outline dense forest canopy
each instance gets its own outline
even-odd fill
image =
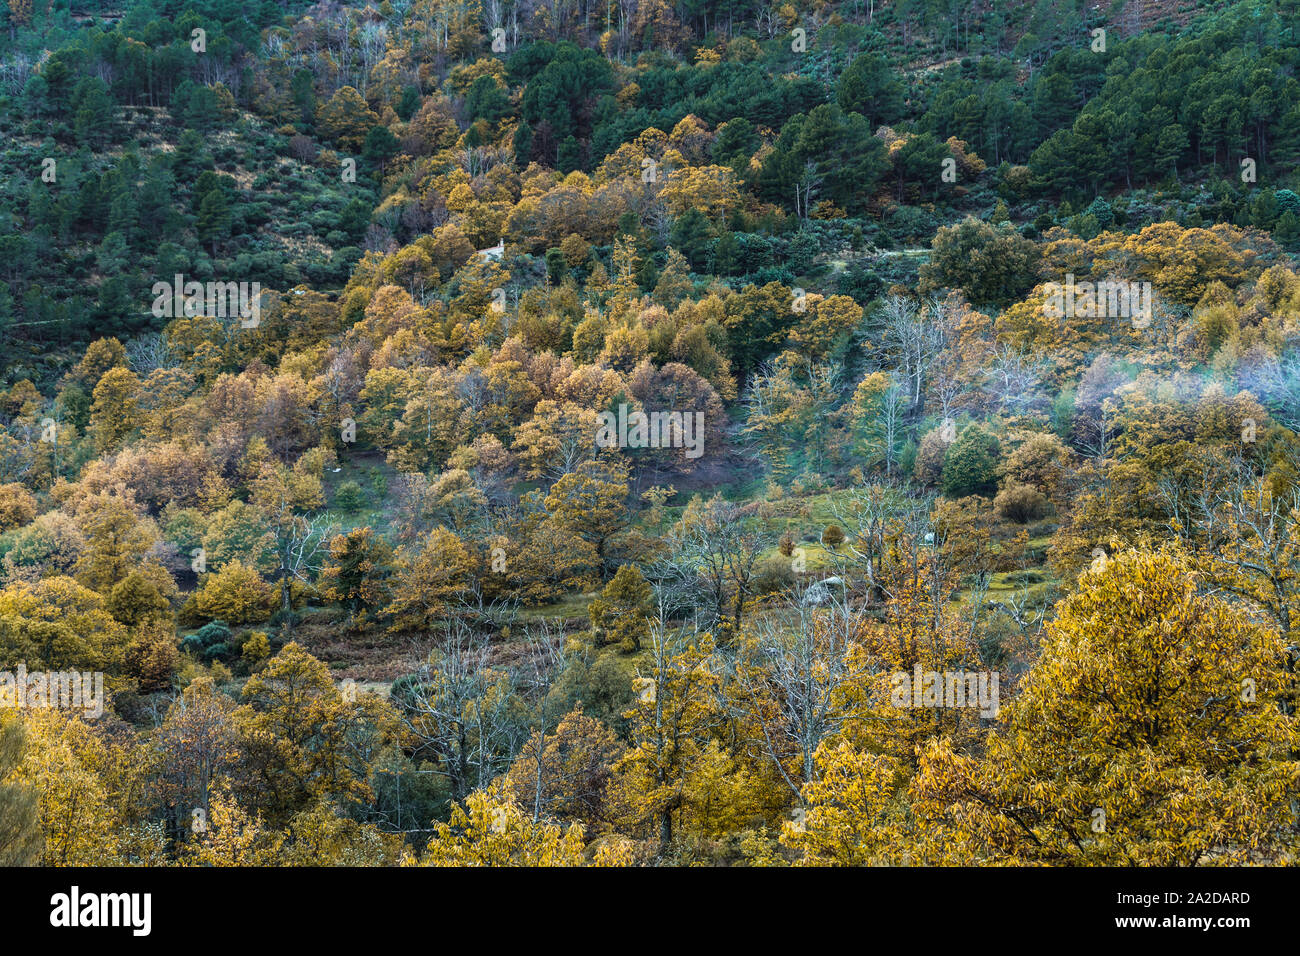
[[[377,4],[176,0],[9,0],[0,14],[0,706],[0,863],[54,865],[1229,864],[1294,862],[1300,778],[1296,664],[1300,653],[1300,3],[857,0],[407,0]],[[71,708],[38,676],[75,674],[101,680]]]

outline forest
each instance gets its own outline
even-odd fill
[[[5,0],[0,9],[0,866],[1244,866],[1300,861],[1300,0],[319,0]]]

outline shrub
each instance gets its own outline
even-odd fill
[[[638,569],[630,565],[623,565],[603,590],[601,596],[589,605],[588,610],[595,645],[616,644],[627,654],[639,649],[642,641],[648,634],[651,588]]]
[[[219,619],[235,624],[249,623],[266,620],[271,613],[274,603],[273,591],[257,571],[237,560],[231,560],[216,573],[208,576],[203,585],[193,596],[193,612],[198,618]]]
[[[359,511],[364,502],[364,495],[360,486],[356,481],[349,480],[341,484],[336,491],[334,501],[335,507],[344,512],[350,514]]]
[[[144,693],[163,691],[169,688],[180,661],[178,650],[170,624],[143,627],[127,649],[127,671],[138,680],[140,691]]]
[[[975,495],[990,497],[996,489],[997,472],[1000,452],[1000,443],[994,435],[979,426],[970,426],[963,431],[948,449],[945,456],[941,480],[941,486],[945,495],[953,499]]]
[[[933,487],[939,480],[942,473],[945,457],[950,443],[943,438],[941,428],[937,427],[927,432],[923,437],[915,453],[915,459],[912,471],[916,480],[926,487]]]
[[[1072,452],[1057,436],[1045,433],[1033,433],[1007,456],[1003,469],[1007,487],[1014,485],[1029,485],[1042,491],[1049,497],[1058,500],[1055,496],[1064,493],[1065,480],[1071,469]]]
[[[1046,579],[1044,575],[1040,572],[1032,570],[1025,570],[1013,572],[1006,574],[1004,580],[1007,585],[1024,586],[1043,583]]]
[[[994,506],[997,513],[1008,520],[1022,524],[1041,518],[1046,513],[1047,503],[1045,496],[1029,485],[1014,483],[1010,483],[994,499]]]
[[[22,485],[15,483],[0,485],[0,532],[26,525],[35,518],[37,510],[36,498]]]
[[[115,619],[128,626],[134,627],[147,620],[170,617],[171,605],[167,596],[152,578],[156,576],[136,568],[110,589],[105,607]]]
[[[197,639],[203,647],[215,643],[228,641],[232,634],[230,627],[223,620],[213,620],[197,630],[190,638]]]
[[[774,555],[761,561],[753,578],[752,585],[756,593],[762,595],[782,592],[791,589],[795,582],[795,573],[789,559]]]
[[[245,641],[242,648],[242,658],[251,665],[255,665],[270,656],[271,650],[268,635],[261,631],[253,631]]]

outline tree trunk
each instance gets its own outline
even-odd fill
[[[291,597],[290,576],[287,569],[281,568],[281,597],[282,631],[286,636],[290,635],[292,630],[292,614]]]

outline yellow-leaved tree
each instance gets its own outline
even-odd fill
[[[126,822],[112,785],[113,753],[82,719],[55,709],[34,709],[4,722],[22,720],[26,740],[22,758],[10,780],[36,793],[41,866],[112,865],[128,862],[123,858],[121,842],[125,836]]]
[[[627,714],[633,746],[614,766],[609,791],[612,812],[621,831],[644,837],[657,835],[661,853],[667,852],[674,838],[675,825],[692,810],[693,795],[690,777],[705,750],[709,733],[721,719],[713,700],[720,677],[709,667],[714,643],[708,634],[689,644],[667,636],[658,628],[652,636],[653,664],[648,676],[632,681],[639,699]]]
[[[1173,551],[1126,551],[1083,575],[1044,637],[1040,658],[1024,681],[1020,696],[1002,709],[1002,726],[989,736],[982,757],[957,752],[945,738],[927,744],[911,788],[913,808],[927,824],[948,835],[937,861],[1093,865],[1199,865],[1292,860],[1290,808],[1300,776],[1296,717],[1289,712],[1296,686],[1282,642],[1238,607],[1203,591],[1187,557]]]
[[[199,866],[262,866],[275,865],[284,841],[283,834],[265,827],[260,814],[249,814],[227,792],[219,791],[213,794],[207,819],[192,841],[186,844],[180,858],[185,864]]]
[[[899,762],[887,755],[857,750],[846,740],[833,745],[828,740],[816,752],[817,779],[808,781],[801,790],[805,805],[795,809],[794,818],[784,824],[781,842],[800,853],[800,865],[829,866],[897,865],[909,860],[907,825],[910,818],[905,800],[899,794],[907,779]]]
[[[578,866],[583,864],[583,829],[575,822],[567,830],[554,823],[536,821],[513,801],[499,785],[487,790],[474,791],[462,804],[455,804],[448,822],[438,824],[425,852],[418,860],[409,855],[403,862],[408,865],[445,866]]]

